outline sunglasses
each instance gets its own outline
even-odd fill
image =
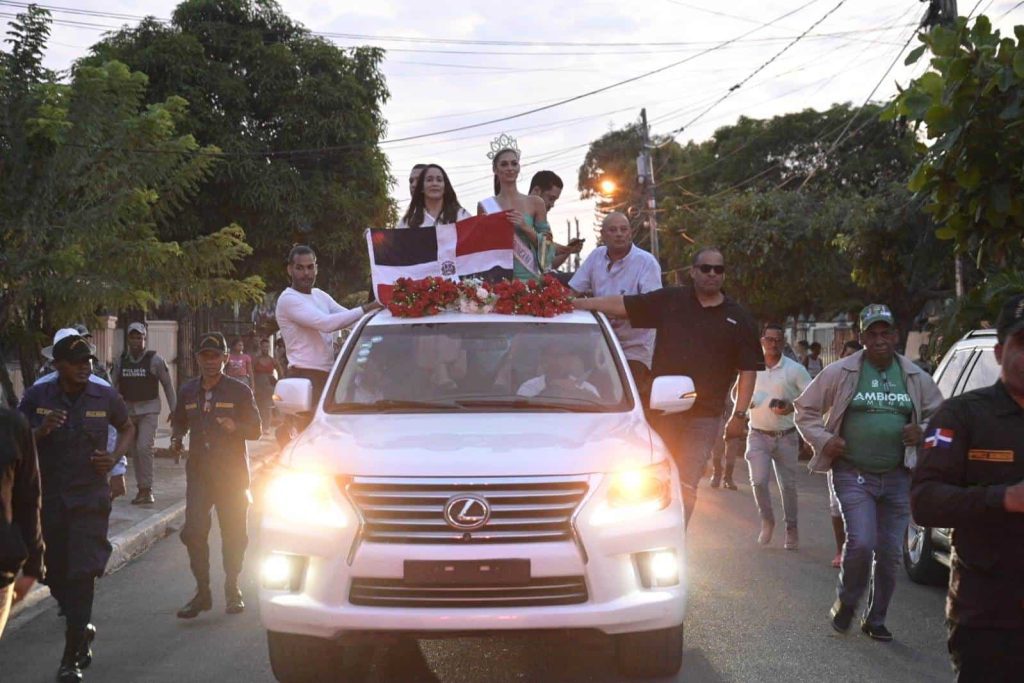
[[[203,407],[203,413],[210,413],[212,409],[213,391],[206,391],[204,397],[205,401]]]
[[[700,264],[696,266],[702,274],[710,274],[712,271],[716,274],[720,275],[725,273],[725,265],[720,265]]]

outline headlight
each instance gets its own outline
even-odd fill
[[[666,508],[672,500],[671,465],[665,460],[657,464],[646,467],[619,471],[611,474],[611,478],[606,499],[593,517],[593,523],[600,525],[614,523],[648,515]]]
[[[347,524],[347,518],[336,497],[340,495],[333,477],[315,472],[286,470],[278,474],[269,482],[266,492],[265,505],[268,513],[279,519],[295,523],[334,528],[344,528]]]

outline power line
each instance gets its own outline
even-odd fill
[[[673,135],[682,132],[698,121],[728,98],[758,74],[773,63],[811,31],[827,19],[845,4],[847,0],[839,0],[839,2],[808,28],[765,62],[760,65],[741,81],[729,88],[729,90],[702,112],[679,128],[669,133]]]
[[[760,102],[756,106],[784,97],[796,92],[817,84],[830,82],[838,76],[840,72],[836,72],[830,76],[821,79]],[[718,159],[710,164],[706,167],[696,170],[692,173],[678,178],[672,178],[659,182],[659,186],[670,182],[677,181],[704,171],[724,160],[724,157]],[[571,153],[580,148],[587,147],[590,143],[575,146],[563,151],[556,152],[552,157],[555,158],[566,156]],[[464,191],[467,185],[474,187],[490,181],[491,176],[487,175],[463,184]],[[663,121],[667,118],[677,115],[687,109],[694,109],[703,105],[698,103],[658,118]],[[546,157],[523,165],[532,165],[543,163],[551,158],[551,157]],[[807,62],[796,69],[773,76],[773,80],[793,71],[806,67]],[[914,11],[913,7],[902,13],[898,19],[899,21],[908,14]],[[842,46],[844,47],[832,52],[830,56],[834,57],[842,52],[847,46]],[[843,125],[841,124],[822,135],[827,135],[833,133]],[[744,147],[751,143],[755,139],[761,137],[765,134],[763,132],[743,145]],[[740,150],[736,149],[725,155],[727,157],[739,152]],[[730,113],[718,118],[726,118],[735,112]]]
[[[548,110],[590,97],[668,70],[720,49],[796,13],[821,0],[809,0],[797,8],[791,10],[762,26],[756,27],[740,35],[683,59],[647,72],[598,88],[551,103],[506,116],[479,122],[426,133],[379,141],[378,145],[382,146],[439,136],[506,122]],[[313,148],[240,153],[236,152],[223,153],[224,156],[261,157],[272,158],[296,155],[304,155],[363,148],[367,145],[339,145]]]
[[[999,16],[996,20],[998,21],[1003,19],[1009,14],[1024,5],[1024,0],[1020,1],[1022,2],[1017,2],[1014,6]]]
[[[844,137],[854,122],[858,117],[874,96],[877,91],[896,65],[911,42],[917,34],[917,30],[911,31],[903,46],[860,106],[855,114],[836,138],[826,152],[826,156],[835,151],[844,140]],[[802,190],[810,181],[814,176],[817,169],[813,169],[804,180],[798,189]]]

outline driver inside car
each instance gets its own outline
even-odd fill
[[[585,366],[580,354],[553,344],[546,349],[541,365],[544,373],[522,383],[517,391],[517,395],[525,397],[539,396],[543,397],[574,398],[588,401],[600,397],[596,387],[584,380]]]

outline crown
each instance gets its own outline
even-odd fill
[[[521,153],[516,139],[503,132],[490,143],[490,152],[487,153],[487,157],[492,160],[502,151],[511,150],[515,152],[518,157]]]

